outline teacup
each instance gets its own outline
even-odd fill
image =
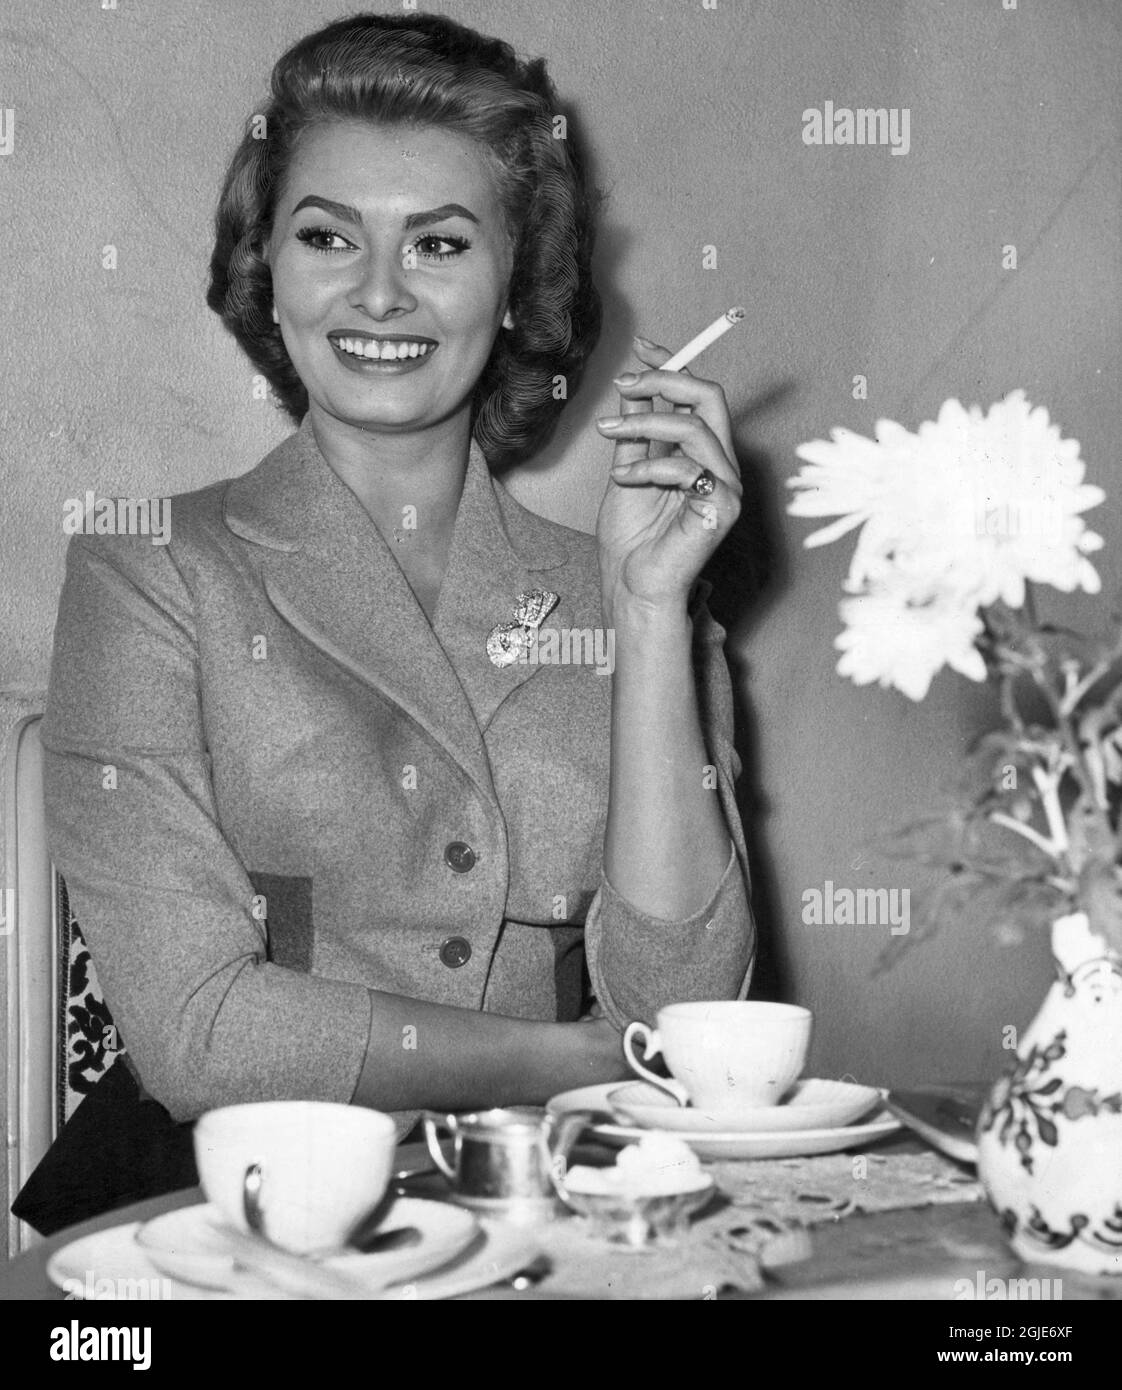
[[[708,1113],[718,1114],[777,1104],[801,1074],[809,1046],[813,1014],[804,1007],[778,1003],[747,1001],[711,1001],[673,1004],[658,1011],[654,1031],[641,1021],[629,1024],[623,1038],[625,1056],[632,1070],[649,1082],[672,1095],[682,1105],[690,1104]],[[643,1042],[643,1061],[661,1052],[673,1080],[657,1076],[638,1061],[631,1050],[634,1038]]]
[[[300,1255],[340,1248],[358,1224],[380,1201],[389,1185],[397,1130],[389,1115],[361,1107],[314,1101],[282,1101],[236,1105],[207,1112],[196,1122],[194,1146],[201,1187],[227,1223],[244,1232],[248,1227],[245,1210],[246,1171],[255,1165],[260,1169],[258,1198],[263,1235],[274,1243]]]

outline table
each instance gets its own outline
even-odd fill
[[[850,1217],[808,1231],[810,1257],[768,1270],[765,1289],[755,1294],[738,1295],[748,1301],[835,1300],[952,1300],[965,1298],[965,1280],[974,1286],[979,1278],[1063,1280],[1063,1300],[1122,1300],[1122,1279],[1088,1279],[1054,1266],[1026,1266],[1011,1253],[995,1215],[984,1202],[968,1202]],[[56,1249],[81,1236],[119,1224],[143,1220],[202,1200],[201,1190],[192,1188],[128,1206],[62,1232],[14,1259],[0,1275],[0,1300],[63,1300],[46,1275],[47,1261]],[[498,1287],[464,1296],[472,1300],[537,1300],[550,1297],[541,1290]],[[423,1145],[408,1145],[399,1150],[399,1169],[423,1167]]]

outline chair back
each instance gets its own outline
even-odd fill
[[[11,732],[5,752],[3,772],[3,807],[5,838],[5,873],[0,934],[6,939],[7,1065],[6,1091],[8,1254],[13,1257],[40,1239],[31,1228],[10,1214],[11,1205],[67,1120],[122,1050],[104,1001],[90,957],[71,909],[65,883],[52,864],[48,850],[43,792],[43,752],[39,737],[40,715],[24,717]]]

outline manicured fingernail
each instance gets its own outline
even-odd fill
[[[626,372],[612,379],[615,385],[626,387],[632,385],[638,382],[639,378],[638,374],[631,372]]]
[[[636,335],[633,341],[645,348],[650,349],[654,349],[657,345],[642,336]]]
[[[624,463],[612,465],[610,471],[612,475],[621,476],[626,474],[631,471],[633,465]]]
[[[597,422],[600,427],[606,429],[611,429],[620,427],[623,423],[622,417],[600,417]]]

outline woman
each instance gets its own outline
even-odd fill
[[[730,679],[697,575],[735,519],[740,491],[726,406],[716,384],[657,370],[668,350],[638,341],[639,372],[620,380],[621,418],[599,424],[615,449],[595,539],[528,513],[492,478],[488,466],[525,457],[547,434],[599,336],[599,301],[590,279],[593,200],[543,65],[442,18],[366,16],[339,22],[300,42],[276,64],[270,102],[235,154],[220,203],[209,300],[300,427],[249,474],[172,500],[170,544],[139,537],[74,537],[59,619],[44,737],[52,853],[67,882],[114,1018],[146,1089],[181,1122],[221,1104],[286,1097],[352,1102],[394,1112],[403,1136],[419,1110],[540,1102],[568,1087],[626,1077],[618,1031],[676,999],[734,997],[746,988],[754,948],[743,834],[735,812]],[[549,661],[573,632],[614,637],[614,671]]]

